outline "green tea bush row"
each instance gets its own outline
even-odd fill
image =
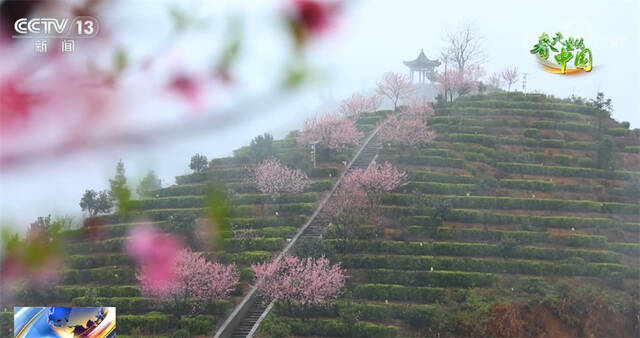
[[[513,224],[527,224],[533,226],[548,228],[562,228],[566,229],[570,228],[613,227],[617,224],[613,219],[605,218],[589,218],[577,217],[555,216],[539,216],[527,215],[501,214],[469,209],[453,209],[447,217],[447,220],[453,221],[473,223],[494,224],[498,225]]]
[[[472,107],[494,108],[515,108],[537,110],[553,110],[590,115],[595,115],[597,111],[594,107],[570,103],[548,102],[507,101],[506,100],[484,100],[480,101],[475,101],[472,103]],[[466,107],[467,103],[463,101],[458,104],[454,104],[454,108],[459,105]]]
[[[126,255],[122,254],[106,254],[102,255],[73,255],[69,256],[66,260],[70,268],[77,269],[85,269],[98,267],[103,266],[126,265],[131,264],[131,260]]]
[[[118,315],[126,313],[145,313],[153,310],[157,304],[153,299],[142,297],[109,297],[111,298],[103,297],[89,298],[82,296],[84,297],[77,297],[72,299],[72,306],[78,306],[82,307],[93,306],[102,306],[117,307]]]
[[[467,240],[488,241],[492,241],[497,242],[509,238],[513,238],[521,244],[529,244],[550,242],[555,244],[574,247],[597,248],[604,249],[608,247],[607,236],[595,235],[583,235],[579,234],[569,235],[554,235],[546,232],[526,231],[513,231],[489,229],[455,229],[444,227],[438,227],[437,232],[438,238],[445,239],[459,238]]]
[[[408,156],[399,155],[395,156],[381,156],[382,159],[396,163],[401,163],[413,165],[421,165],[439,167],[456,168],[460,169],[464,167],[464,161],[460,159],[449,158],[436,156]]]
[[[569,264],[564,263],[513,259],[508,260],[461,257],[413,256],[378,256],[362,254],[345,256],[342,261],[343,265],[347,268],[370,269],[379,269],[370,271],[378,271],[382,269],[392,269],[401,276],[408,270],[417,270],[408,272],[413,275],[398,284],[412,285],[425,274],[432,274],[438,272],[460,272],[505,273],[539,275],[587,276],[600,277],[605,277],[614,272],[623,273],[626,277],[634,278],[638,275],[639,269],[618,264],[606,263]],[[375,272],[372,278],[378,283],[390,283],[393,281],[381,281]],[[436,271],[429,271],[432,267]],[[372,277],[368,272],[367,277]]]
[[[412,242],[408,243],[399,241],[349,241],[353,243],[347,243],[345,248],[347,252],[357,252],[393,254],[396,255],[421,255],[454,256],[499,257],[503,255],[501,246],[497,244],[481,243],[451,242]],[[557,260],[567,259],[571,257],[578,257],[589,262],[608,262],[615,263],[619,262],[621,255],[615,252],[604,250],[565,249],[557,248],[522,246],[514,249],[510,256],[515,258],[532,259]],[[329,244],[334,245],[342,244],[342,242]],[[375,256],[380,258],[383,256]]]
[[[358,284],[353,290],[353,295],[358,298],[374,300],[384,300],[405,301],[431,303],[444,300],[445,296],[444,288],[426,287],[412,287],[400,285],[380,284],[366,284]]]
[[[188,331],[192,335],[203,335],[212,334],[215,327],[215,323],[211,317],[206,315],[188,315],[180,317],[180,328]]]
[[[428,205],[434,205],[443,201],[447,201],[455,208],[493,209],[508,210],[520,209],[527,210],[538,210],[580,212],[607,213],[626,214],[640,214],[640,205],[628,203],[606,202],[599,202],[584,200],[574,200],[531,198],[501,197],[486,196],[428,196],[424,198]],[[385,204],[402,205],[410,205],[413,201],[413,196],[409,194],[399,193],[388,193],[383,196],[382,201]]]
[[[239,253],[226,253],[220,256],[219,261],[223,263],[228,264],[233,263],[239,265],[250,265],[256,263],[260,263],[269,260],[271,256],[270,252],[266,251],[246,251]]]
[[[134,269],[127,267],[120,267],[116,268],[112,267],[99,267],[101,268],[83,269],[69,269],[64,271],[63,276],[63,283],[68,284],[103,283],[117,284],[132,283],[136,281],[136,274]]]
[[[477,186],[476,184],[454,184],[448,183],[426,182],[410,182],[399,189],[407,191],[416,191],[427,194],[465,194],[468,192],[476,190]]]
[[[419,182],[436,182],[440,183],[463,184],[473,184],[477,183],[477,179],[473,176],[455,175],[450,175],[437,173],[429,171],[413,170],[407,170],[408,180],[416,183]]]
[[[455,106],[450,108],[443,108],[439,109],[439,114],[461,115],[474,116],[501,116],[534,117],[538,118],[543,117],[561,120],[569,120],[580,121],[584,119],[580,114],[567,112],[556,110],[518,109],[515,108],[511,109],[493,109],[477,107],[459,106]]]
[[[171,315],[159,313],[149,313],[142,315],[117,315],[117,329],[118,333],[128,334],[132,333],[155,334],[160,334],[165,333],[175,326],[174,320]]]
[[[250,175],[250,169],[242,167],[240,168],[228,168],[211,170],[203,172],[188,174],[186,175],[176,176],[175,180],[178,185],[188,184],[201,183],[208,181],[225,181],[240,180],[244,179]]]
[[[620,171],[609,171],[600,169],[552,166],[547,166],[517,163],[500,162],[498,165],[502,170],[511,173],[553,176],[572,177],[599,178],[604,178],[626,180],[640,175],[640,173]]]
[[[279,195],[276,199],[267,194],[240,194],[234,195],[230,198],[228,202],[232,204],[259,204],[282,203],[312,203],[316,201],[318,197],[318,193],[314,192],[306,192],[308,193],[292,194],[283,194]]]
[[[253,251],[277,251],[281,250],[284,246],[286,242],[284,238],[256,238],[240,239],[233,238],[225,240],[225,249],[230,252]]]
[[[304,223],[307,219],[307,217],[303,215],[297,215],[295,216],[282,217],[278,216],[273,216],[261,218],[241,217],[233,217],[227,218],[227,223],[234,229],[256,229],[266,227],[274,227],[295,225],[299,225]]]
[[[537,180],[515,179],[503,179],[499,181],[499,185],[504,188],[511,189],[529,190],[533,190],[549,192],[555,190],[555,185],[553,182],[542,180]]]
[[[387,322],[393,319],[403,320],[415,328],[432,327],[438,326],[440,321],[446,316],[443,308],[438,304],[419,305],[415,304],[381,304],[344,301],[335,301],[317,306],[313,306],[307,309],[300,309],[299,306],[293,311],[293,316],[297,316],[303,312],[311,317],[341,317],[345,314],[353,313],[357,313],[360,320],[383,322]],[[291,314],[281,303],[276,303],[276,310],[278,314],[282,313]],[[409,289],[407,286],[402,288]],[[416,300],[416,298],[408,300]]]
[[[337,337],[396,337],[399,329],[395,326],[370,323],[370,322],[359,321],[352,325],[346,323],[335,319],[311,319],[306,321],[285,320],[291,329],[291,333],[297,336],[314,336]]]
[[[387,269],[372,269],[363,271],[364,276],[364,280],[370,283],[393,284],[398,284],[410,286],[425,286],[448,287],[486,287],[494,285],[498,279],[496,275],[487,273],[452,271],[407,271]]]
[[[614,251],[618,252],[635,257],[640,257],[640,244],[638,243],[625,243],[619,242],[621,243],[609,243],[609,248]]]

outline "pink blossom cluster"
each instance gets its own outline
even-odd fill
[[[431,142],[434,138],[435,134],[428,125],[427,120],[427,114],[417,114],[416,112],[423,111],[418,107],[413,107],[409,106],[407,112],[389,117],[379,131],[379,136],[382,141],[394,143],[403,146],[414,146]]]
[[[145,296],[154,297],[164,301],[170,300],[186,302],[188,298],[195,301],[191,304],[196,308],[204,303],[228,297],[230,293],[238,282],[239,278],[234,265],[226,265],[210,262],[188,249],[184,249],[179,252],[172,265],[173,277],[170,283],[161,286],[156,283],[152,275],[143,266],[138,274],[138,278],[141,284],[141,293]]]
[[[329,199],[323,211],[340,223],[353,225],[365,220],[369,221],[373,220],[377,205],[379,194],[391,191],[400,186],[406,177],[406,173],[397,170],[388,161],[381,164],[375,164],[367,169],[356,169],[345,176],[339,190]]]
[[[295,301],[304,306],[319,304],[331,299],[337,298],[345,282],[346,277],[344,271],[339,264],[331,265],[328,259],[323,257],[315,259],[310,257],[302,260],[294,256],[286,255],[281,259],[276,261],[263,263],[252,266],[256,281],[256,286],[260,292],[262,297],[270,301],[278,300]]]
[[[367,96],[360,94],[354,94],[341,102],[339,106],[338,110],[343,116],[352,118],[357,121],[361,114],[376,111],[380,104],[380,97],[376,95],[371,96]]]
[[[392,191],[401,185],[403,180],[406,178],[406,173],[395,169],[392,164],[388,162],[374,164],[367,169],[356,169],[349,173],[344,179],[344,184],[347,186],[351,185],[355,183],[363,188],[366,192],[376,194]]]
[[[255,182],[259,191],[275,195],[282,193],[298,193],[304,191],[311,183],[307,175],[302,170],[289,168],[283,164],[276,158],[271,158],[262,162],[255,170]]]
[[[438,86],[444,93],[449,95],[450,101],[453,97],[454,92],[459,96],[470,93],[476,89],[476,80],[478,71],[472,70],[467,71],[449,70],[442,73],[437,77]]]
[[[343,149],[349,145],[359,145],[359,139],[363,137],[362,133],[357,129],[354,121],[346,117],[340,116],[336,114],[330,114],[319,117],[313,117],[305,121],[303,129],[297,140],[300,145],[306,145],[317,142],[325,146],[330,149],[338,150]]]

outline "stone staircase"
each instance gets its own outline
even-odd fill
[[[358,169],[365,169],[369,167],[377,157],[378,152],[381,147],[381,144],[377,137],[375,136],[367,143],[358,156],[349,167],[348,172]],[[302,234],[301,238],[322,238],[322,236],[328,227],[330,222],[326,215],[325,216],[321,211],[311,222]]]
[[[307,223],[285,248],[276,259],[280,259],[294,244],[299,237],[308,238],[321,238],[329,224],[329,219],[321,212],[326,202],[338,188],[342,180],[347,173],[355,169],[365,169],[369,167],[377,157],[378,152],[381,147],[381,143],[377,137],[378,127],[370,133],[359,150],[355,157],[327,195],[320,204]],[[236,308],[223,324],[214,337],[252,337],[260,323],[262,314],[266,315],[273,305],[265,305],[259,298],[257,289],[253,288]]]
[[[232,333],[230,337],[235,338],[243,338],[248,337],[253,327],[259,318],[265,310],[267,308],[267,304],[259,300],[256,300],[247,313],[239,323]]]

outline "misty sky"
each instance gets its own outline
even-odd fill
[[[40,163],[3,172],[0,176],[0,218],[3,223],[23,228],[36,217],[48,214],[81,216],[78,201],[86,188],[103,189],[108,187],[107,179],[113,175],[116,160],[122,158],[131,180],[136,182],[151,167],[162,177],[164,186],[174,184],[174,176],[188,172],[188,163],[191,155],[199,151],[211,158],[229,155],[233,149],[246,144],[257,135],[268,131],[281,138],[289,131],[300,127],[306,117],[329,110],[331,105],[355,92],[371,91],[380,77],[387,71],[407,72],[401,61],[415,58],[422,48],[429,58],[435,58],[444,45],[441,38],[445,30],[454,30],[465,20],[472,22],[483,36],[489,60],[484,66],[487,74],[507,66],[515,66],[523,73],[528,73],[527,91],[537,91],[563,97],[573,94],[593,98],[599,90],[614,100],[614,118],[620,121],[630,121],[633,128],[640,127],[639,71],[636,62],[640,59],[639,42],[639,6],[637,1],[539,1],[523,3],[511,1],[382,1],[354,1],[346,10],[338,25],[308,52],[320,75],[316,81],[297,96],[276,106],[248,107],[255,110],[255,118],[249,122],[228,127],[226,131],[205,135],[200,134],[177,142],[153,144],[149,146],[92,150],[64,157],[52,162]],[[281,46],[285,45],[275,13],[280,4],[252,1],[223,1],[200,8],[203,14],[210,13],[215,16],[241,13],[245,16],[247,44],[238,70],[246,89],[243,94],[250,95],[269,85],[277,71],[263,66],[283,58]],[[586,46],[592,50],[595,69],[591,73],[579,76],[561,76],[543,72],[529,51],[542,32],[561,32],[566,36],[583,37]],[[164,5],[157,2],[140,1],[110,11],[106,21],[116,22],[123,27],[136,27],[134,35],[127,31],[126,42],[133,52],[142,50],[158,36],[157,31],[170,26]],[[189,57],[197,60],[200,45],[210,43],[205,37],[196,35],[180,43]],[[520,91],[523,85],[519,81],[516,86]]]

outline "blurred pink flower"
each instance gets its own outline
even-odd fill
[[[140,275],[144,275],[149,282],[150,287],[161,289],[165,288],[173,282],[176,273],[175,268],[175,262],[183,246],[179,240],[169,234],[165,234],[148,225],[136,227],[130,231],[129,238],[126,244],[126,251],[138,265],[140,270]]]
[[[168,90],[180,96],[188,102],[192,106],[196,107],[200,107],[202,103],[202,95],[204,91],[204,83],[198,79],[194,77],[183,74],[179,74],[172,77],[169,82],[168,86]]]
[[[313,34],[322,33],[332,22],[338,8],[337,3],[332,2],[309,0],[294,0],[293,2],[295,10],[295,17],[302,25],[306,32]]]

